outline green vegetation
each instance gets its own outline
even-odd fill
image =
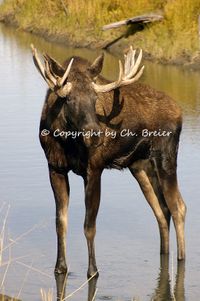
[[[123,39],[122,44],[132,43],[136,47],[140,47],[153,57],[161,60],[181,62],[195,60],[199,55],[200,40],[198,30],[198,17],[200,14],[200,0],[129,0],[125,1],[119,0],[48,0],[44,1],[38,0],[5,0],[0,9],[0,20],[17,25],[21,29],[41,34],[48,38],[55,37],[61,41],[79,46],[85,46],[96,47],[102,45],[103,42],[112,40],[119,36],[127,30],[126,26],[118,29],[114,29],[104,32],[101,29],[103,25],[150,12],[163,14],[165,20],[155,23],[146,26],[144,30],[128,37],[128,39]]]

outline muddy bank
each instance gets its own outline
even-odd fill
[[[168,59],[163,57],[162,58],[154,56],[153,54],[144,50],[143,55],[144,59],[157,63],[165,65],[173,65],[180,66],[184,68],[190,69],[195,71],[195,70],[199,71],[200,69],[200,51],[197,53],[192,54],[194,55],[187,55],[187,54],[183,52],[180,56],[176,56],[178,57],[172,59]],[[129,39],[123,39],[118,42],[115,44],[110,48],[107,50],[114,54],[121,54],[124,49],[130,45],[134,45],[135,39],[134,37],[130,37]]]
[[[103,49],[105,45],[113,41],[116,37],[120,35],[118,31],[113,30],[112,38],[105,38],[101,37],[96,38],[92,31],[90,33],[82,31],[82,35],[78,36],[74,36],[69,32],[60,32],[52,33],[49,29],[44,27],[38,28],[32,25],[27,26],[23,29],[18,22],[14,14],[10,13],[5,15],[0,15],[0,22],[1,22],[8,26],[12,26],[19,30],[25,31],[40,36],[46,40],[49,41],[77,48]],[[143,48],[143,55],[144,59],[162,64],[169,65],[177,65],[188,69],[200,71],[200,50],[190,54],[183,50],[178,56],[172,58],[162,57],[157,56],[150,52],[144,49],[144,47],[140,46],[139,40],[142,38],[142,32],[135,33],[136,34],[121,38],[121,39],[105,50],[115,55],[120,55],[129,45],[133,45],[134,48]]]

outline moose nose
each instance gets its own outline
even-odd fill
[[[83,138],[84,142],[87,147],[94,146],[94,147],[98,146],[101,142],[102,137],[103,133],[100,127],[96,124],[88,124],[84,129],[84,136]]]

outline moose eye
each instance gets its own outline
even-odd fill
[[[69,96],[66,97],[66,102],[71,104],[75,102],[74,98]]]

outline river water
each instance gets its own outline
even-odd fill
[[[176,266],[176,245],[173,227],[171,233],[169,265],[165,262],[160,266],[159,245],[159,235],[156,221],[137,184],[128,171],[105,171],[102,178],[102,189],[101,206],[98,218],[96,242],[97,261],[100,274],[97,284],[96,300],[143,300],[176,300],[181,301],[185,300],[194,301],[199,300],[200,290],[200,241],[199,237],[200,229],[200,192],[199,188],[200,178],[200,73],[169,66],[164,66],[145,62],[145,74],[141,80],[161,90],[165,91],[175,99],[183,108],[184,122],[178,161],[178,171],[180,188],[188,209],[186,223],[186,250],[187,254],[186,265]],[[38,128],[41,111],[46,91],[46,86],[33,65],[30,49],[31,42],[41,51],[46,51],[60,61],[71,55],[79,55],[92,60],[101,52],[84,49],[74,49],[49,43],[38,37],[0,25],[0,141],[0,229],[4,229],[3,254],[0,258],[0,293],[18,297],[23,300],[33,301],[40,300],[40,289],[48,290],[53,289],[54,297],[56,293],[53,271],[56,255],[56,239],[54,221],[54,198],[49,184],[46,160],[38,140]],[[84,209],[83,184],[81,178],[70,173],[71,197],[69,214],[68,261],[70,272],[67,283],[66,295],[71,294],[86,281],[87,261],[87,249],[83,231]],[[103,75],[111,79],[117,78],[118,66],[118,58],[106,53]],[[87,284],[81,289],[68,299],[70,300],[87,300]]]

